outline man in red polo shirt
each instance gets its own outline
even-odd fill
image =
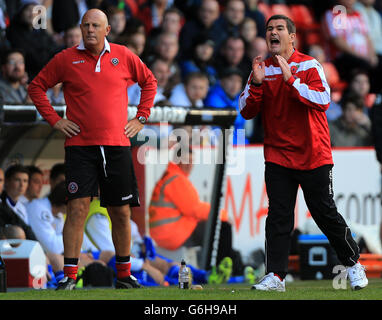
[[[57,290],[72,290],[75,286],[77,268],[83,237],[84,223],[89,210],[91,197],[96,196],[100,187],[101,206],[107,207],[112,223],[112,234],[116,252],[117,288],[135,288],[141,286],[130,273],[130,244],[131,240],[130,223],[130,207],[139,206],[139,198],[131,155],[129,138],[135,136],[142,128],[150,113],[156,91],[157,83],[152,73],[139,58],[124,46],[108,43],[106,37],[110,31],[106,15],[98,9],[91,9],[84,14],[81,24],[83,42],[78,46],[66,49],[56,55],[35,78],[27,90],[39,112],[50,125],[66,135],[65,148],[66,182],[68,193],[68,209],[63,233],[64,241],[64,279],[59,283]],[[46,95],[47,89],[62,81],[67,108],[66,119],[61,118],[55,111],[49,102]],[[137,81],[142,89],[141,98],[136,118],[127,123],[127,108],[128,102],[127,89],[128,85]]]
[[[351,288],[356,290],[365,287],[368,283],[363,266],[358,263],[359,250],[344,219],[338,212],[333,198],[332,175],[333,164],[329,131],[325,113],[330,103],[330,89],[326,81],[322,66],[314,59],[297,51],[293,45],[296,35],[296,29],[292,20],[282,15],[276,15],[269,18],[266,24],[266,40],[271,57],[262,62],[260,57],[256,57],[253,61],[252,71],[246,86],[240,97],[239,108],[242,116],[246,119],[251,119],[261,111],[264,130],[265,181],[269,200],[269,207],[266,222],[266,276],[252,289],[270,291],[285,291],[285,278],[287,271],[291,235],[294,225],[294,211],[299,184],[304,192],[305,200],[313,218],[321,230],[327,237],[342,264],[347,267]]]

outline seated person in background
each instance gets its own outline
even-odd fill
[[[331,62],[327,60],[324,50],[320,45],[316,44],[309,47],[309,55],[316,59],[322,66],[324,70],[325,76],[329,85],[331,89],[332,99],[335,99],[337,102],[347,83],[341,80],[337,69],[335,65]],[[339,92],[339,95],[333,95],[333,93],[336,93]]]
[[[24,240],[26,239],[26,235],[23,229],[19,226],[15,225],[10,225],[8,224],[3,227],[0,227],[0,240],[11,239],[19,239]]]
[[[223,73],[225,69],[230,68],[235,68],[240,69],[243,80],[243,84],[248,78],[251,70],[252,62],[249,58],[245,53],[246,48],[243,38],[236,36],[228,36],[220,48],[215,60],[215,67],[219,75]]]
[[[346,86],[346,82],[340,79],[340,76],[336,67],[331,61],[327,61],[325,53],[323,48],[319,44],[315,44],[310,46],[309,51],[309,55],[316,59],[322,66],[324,70],[325,76],[331,90],[330,91],[331,101],[328,110],[326,110],[326,114],[328,121],[332,121],[337,119],[342,113],[341,105],[339,104],[343,91]]]
[[[30,217],[30,224],[35,234],[37,239],[40,243],[51,263],[54,273],[63,276],[64,259],[63,254],[64,249],[63,242],[63,238],[64,214],[66,214],[66,199],[65,201],[66,191],[65,183],[63,180],[53,188],[48,196],[40,199],[35,199],[26,206]],[[79,266],[82,267],[88,265],[96,260],[91,257],[87,254],[83,253],[80,257]],[[96,262],[103,262],[99,260]]]
[[[176,250],[183,246],[187,247],[202,246],[204,240],[205,228],[210,211],[210,203],[201,201],[199,197],[198,192],[189,179],[190,174],[193,166],[192,157],[192,150],[186,147],[177,151],[181,151],[179,157],[175,153],[174,162],[169,162],[166,170],[155,186],[152,195],[149,207],[149,221],[150,235],[158,246],[167,250]],[[225,212],[221,212],[221,222],[220,238],[216,262],[221,262],[224,257],[236,258],[232,246],[232,227],[227,221],[227,217]],[[234,266],[237,267],[242,261],[234,261]]]
[[[15,214],[23,220],[26,225],[29,225],[28,215],[25,207],[23,203],[19,200],[22,195],[24,195],[27,189],[29,180],[29,173],[28,169],[24,166],[17,164],[9,167],[5,172],[4,190],[1,195],[2,203],[9,207]]]
[[[370,108],[371,108],[375,101],[376,95],[370,92],[370,77],[367,71],[360,69],[354,69],[351,75],[348,86],[344,91],[344,95],[355,93],[362,98],[364,106],[364,113],[368,113]]]
[[[324,35],[327,36],[326,43],[330,44],[330,58],[336,66],[342,79],[348,80],[352,71],[357,68],[361,68],[370,72],[372,79],[373,92],[381,87],[380,75],[382,65],[377,56],[369,34],[374,31],[368,29],[367,25],[359,12],[354,9],[355,0],[339,0],[335,3],[344,7],[345,11],[334,10],[331,8],[327,10],[323,18]]]
[[[364,107],[362,99],[358,95],[350,94],[350,93],[344,97],[342,103],[342,114],[338,119],[328,122],[329,126],[332,146],[372,146],[371,129],[371,122],[368,116],[364,113],[363,109]]]
[[[154,106],[161,105],[170,105],[168,99],[171,89],[169,85],[169,78],[171,73],[169,64],[165,60],[158,58],[151,62],[148,66],[157,80],[157,91],[154,100]],[[131,140],[132,145],[138,144],[148,141],[153,143],[152,147],[156,148],[161,145],[161,140],[167,140],[169,133],[173,126],[162,123],[160,125],[157,123],[147,123],[137,136],[132,139]],[[129,105],[139,105],[141,94],[141,89],[137,82],[128,88]]]
[[[26,70],[30,79],[32,80],[54,55],[59,52],[61,48],[55,41],[53,37],[46,28],[38,27],[36,29],[36,22],[40,21],[36,15],[38,12],[38,1],[20,1],[22,4],[17,13],[10,19],[10,23],[6,31],[7,38],[13,48],[19,48],[23,50],[25,54]],[[68,19],[69,17],[64,17]]]
[[[205,73],[208,77],[210,86],[214,85],[217,80],[217,72],[213,64],[213,59],[215,43],[209,38],[205,36],[200,36],[195,41],[190,59],[184,60],[180,62],[182,77],[184,80],[191,72],[201,72]]]
[[[110,42],[116,42],[117,38],[125,33],[126,26],[127,20],[126,14],[124,10],[119,8],[116,6],[109,6],[106,10],[106,12],[111,29],[106,39]]]
[[[174,106],[195,107],[202,108],[204,105],[203,101],[206,97],[209,89],[209,80],[206,74],[201,72],[192,72],[187,75],[185,79],[184,83],[185,84],[181,83],[174,88],[171,95],[169,99],[170,103]],[[191,140],[192,134],[192,126],[181,126],[180,128],[186,131],[188,136]],[[180,127],[175,127],[176,129]]]
[[[239,32],[240,36],[244,39],[245,43],[245,47],[247,48],[250,44],[257,36],[258,35],[257,26],[255,20],[250,17],[246,16],[248,17],[245,17],[239,28]]]
[[[50,190],[53,190],[56,185],[63,181],[65,181],[65,164],[63,163],[56,163],[51,167],[49,178]]]
[[[29,172],[29,182],[25,194],[20,196],[19,201],[20,201],[25,205],[34,199],[36,199],[40,197],[41,192],[43,185],[43,172],[37,167],[33,165],[29,165],[31,166],[27,166],[27,168]]]
[[[144,285],[149,286],[157,285],[166,286],[178,283],[179,263],[157,255],[153,244],[150,238],[146,236],[142,239],[135,222],[131,220],[132,249],[131,264],[132,274],[137,277],[139,282]],[[114,247],[111,235],[111,224],[107,209],[100,206],[100,201],[96,198],[91,201],[88,217],[85,222],[85,234],[95,247],[102,252],[110,251],[114,251]],[[194,283],[207,283],[209,274],[206,271],[198,269],[189,264],[193,274]],[[230,274],[230,270],[227,270],[223,265],[218,268],[218,282],[228,281]],[[115,269],[115,256],[109,261],[108,265]]]
[[[48,196],[40,199],[36,199],[27,204],[27,209],[30,220],[30,224],[38,240],[46,252],[61,255],[63,251],[63,244],[62,231],[64,223],[64,215],[66,212],[66,206],[64,194],[66,190],[63,182],[55,187]],[[62,265],[60,269],[64,268],[62,263]]]
[[[145,51],[146,45],[146,35],[143,33],[139,31],[135,31],[134,33],[126,34],[118,38],[116,42],[115,43],[119,44],[124,45],[128,48],[134,53],[142,59]]]
[[[240,70],[236,68],[227,68],[220,74],[220,80],[212,87],[211,87],[205,100],[205,105],[209,107],[224,108],[233,108],[237,109],[239,104],[239,97],[242,91],[242,87],[243,83],[242,78],[242,74]],[[238,129],[245,129],[245,119],[238,113],[237,117],[234,124],[233,143],[236,144],[244,144],[248,143],[247,137],[243,137],[243,141],[238,141]]]
[[[71,27],[70,27],[64,31],[63,40],[64,42],[63,49],[70,48],[74,46],[78,46],[82,40],[82,36],[80,26],[77,24]],[[58,83],[54,87],[47,89],[47,96],[49,100],[52,105],[60,105],[65,104],[65,100],[62,88],[63,87],[62,83]]]
[[[148,66],[153,73],[157,81],[157,90],[156,94],[154,98],[154,105],[160,101],[167,100],[169,91],[168,85],[168,81],[170,76],[170,67],[168,63],[164,60],[159,57],[151,62]],[[129,102],[130,105],[139,105],[141,94],[141,89],[138,83],[135,83],[128,88],[128,92]]]
[[[193,45],[198,38],[205,35],[212,39],[217,46],[225,39],[226,35],[221,32],[221,29],[217,22],[220,14],[220,9],[219,2],[215,0],[205,0],[200,2],[193,18],[187,19],[182,29],[179,37],[180,47],[180,56],[182,60],[191,58],[191,56]],[[187,1],[182,3],[188,3]]]
[[[74,25],[74,26],[67,29],[64,32],[63,41],[64,39],[64,47],[66,48],[70,48],[74,46],[78,46],[80,43],[82,39],[82,35],[81,30],[79,25]]]
[[[0,80],[0,95],[3,99],[3,103],[22,104],[30,102],[27,92],[27,88],[24,83],[25,77],[27,77],[25,70],[25,64],[24,55],[21,50],[14,49],[10,49],[3,54],[1,61],[1,71],[2,77]]]
[[[175,106],[194,107],[198,107],[200,108],[204,106],[203,100],[206,98],[209,88],[209,81],[207,75],[201,72],[192,72],[194,73],[189,73],[184,82],[176,86],[173,90],[171,95],[169,99],[170,103]]]
[[[19,216],[13,209],[8,205],[9,201],[7,193],[3,191],[4,181],[4,173],[2,169],[0,169],[0,190],[1,194],[0,201],[0,228],[4,227],[8,225],[17,226],[23,229],[25,236],[26,234],[26,239],[31,240],[37,240],[30,226],[26,223],[22,217],[27,216],[27,213],[22,211]],[[12,176],[14,175],[18,177],[20,174],[16,175],[17,167],[13,166],[14,174],[7,169],[8,175]],[[21,177],[24,178],[27,174],[24,167],[22,167],[21,173]],[[8,189],[12,187],[13,183],[8,181]],[[8,180],[12,180],[10,177]],[[12,195],[14,193],[11,191]]]
[[[255,57],[260,56],[262,61],[266,59],[268,56],[268,47],[265,39],[261,37],[256,37],[247,45],[245,54],[250,61],[252,61]]]
[[[148,43],[150,48],[154,47],[157,41],[157,38],[160,33],[170,33],[174,34],[178,37],[183,24],[183,18],[184,20],[183,13],[177,8],[173,6],[164,11],[162,20],[159,26],[152,29],[148,35]]]
[[[170,76],[168,81],[168,85],[171,89],[181,82],[181,71],[180,66],[178,62],[179,46],[178,40],[178,36],[172,33],[163,32],[158,35],[158,40],[155,45],[152,52],[150,52],[147,59],[147,63],[149,64],[155,59],[160,58],[168,63],[170,67]]]

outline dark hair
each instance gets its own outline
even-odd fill
[[[162,62],[168,65],[168,62],[163,59],[159,57],[157,57],[155,58],[150,60],[147,65],[150,70],[152,71],[152,70],[154,66],[158,62]],[[170,69],[170,66],[169,67]]]
[[[289,34],[294,33],[296,33],[296,27],[293,21],[293,20],[288,17],[284,15],[282,15],[276,14],[278,15],[274,15],[269,18],[266,23],[266,27],[267,27],[270,21],[273,20],[278,20],[280,19],[286,21],[286,23],[287,29]]]
[[[181,19],[184,17],[183,12],[177,8],[173,6],[168,8],[164,11],[163,16],[163,17],[169,13],[175,13],[179,15]]]
[[[207,74],[203,73],[204,72],[194,71],[196,72],[191,72],[187,74],[184,81],[184,85],[188,85],[191,80],[194,79],[206,79],[208,82],[208,78]]]
[[[227,45],[230,40],[241,40],[245,46],[245,41],[243,37],[240,35],[234,33],[230,33],[224,40],[222,43],[221,48],[223,48],[224,49]]]
[[[65,174],[65,164],[63,163],[58,163],[52,166],[50,173],[50,178],[51,180],[55,180],[59,175],[64,174]]]
[[[55,186],[49,195],[48,198],[50,200],[51,204],[58,207],[66,204],[66,186],[65,181],[62,181]]]
[[[11,54],[18,53],[22,55],[25,62],[25,54],[23,50],[21,49],[15,48],[11,48],[2,52],[1,57],[1,66],[6,65],[8,63],[8,59]]]
[[[368,79],[370,79],[370,75],[368,71],[364,69],[360,68],[354,68],[350,73],[349,79],[349,83],[351,83],[357,76],[362,74],[368,77]]]
[[[29,175],[29,170],[24,166],[19,164],[15,164],[7,168],[4,175],[6,180],[11,179],[15,174],[20,173],[25,173]]]
[[[344,112],[346,110],[349,103],[351,103],[355,105],[358,110],[363,110],[364,106],[364,102],[362,98],[362,97],[355,93],[350,91],[349,91],[345,93],[344,94],[341,100],[341,107]]]
[[[110,5],[105,9],[103,11],[106,15],[108,19],[108,20],[115,14],[122,13],[126,18],[126,14],[125,10],[118,7],[116,6]]]
[[[42,170],[37,167],[33,165],[30,165],[26,167],[28,169],[29,173],[29,177],[30,179],[32,175],[36,173],[43,175],[43,174]]]

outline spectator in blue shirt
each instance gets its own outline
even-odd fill
[[[195,72],[200,72],[205,73],[208,77],[209,82],[210,86],[214,85],[217,79],[217,72],[215,68],[212,63],[213,56],[214,52],[214,41],[206,36],[200,36],[195,42],[193,48],[193,53],[192,58],[180,62],[182,77],[184,80],[188,74]]]
[[[238,110],[238,103],[240,94],[242,90],[243,83],[242,76],[240,69],[230,67],[224,70],[221,74],[219,81],[210,89],[208,94],[205,100],[205,107],[228,108],[235,108]],[[234,124],[233,144],[247,144],[249,140],[245,137],[244,141],[238,138],[238,129],[244,129],[245,125],[245,119],[238,113],[237,117]]]

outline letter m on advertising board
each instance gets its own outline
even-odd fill
[[[240,194],[236,195],[242,190],[234,190],[231,179],[228,175],[227,180],[225,198],[225,204],[224,206],[225,210],[229,212],[229,204],[231,204],[233,219],[234,226],[236,232],[239,232],[243,219],[247,202],[248,202],[249,220],[249,227],[250,235],[254,237],[255,231],[258,235],[259,231],[260,219],[267,215],[267,205],[266,207],[267,199],[265,187],[263,187],[259,208],[256,212],[256,231],[254,226],[253,195],[253,191],[251,183],[251,177],[248,172],[245,179],[244,189],[241,196],[239,211],[237,209],[236,202],[235,198],[240,200]]]

